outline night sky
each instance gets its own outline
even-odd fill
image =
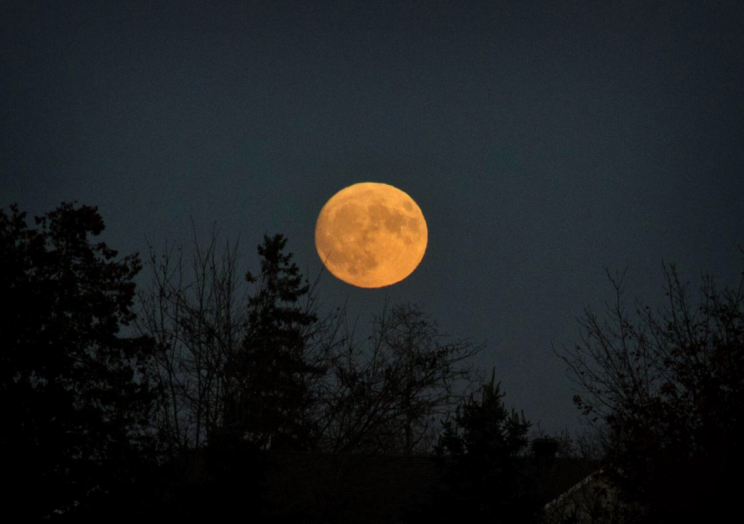
[[[627,269],[628,298],[653,303],[663,297],[662,260],[676,262],[694,289],[701,271],[710,271],[723,283],[735,283],[741,270],[744,235],[744,2],[627,1],[357,2],[1,2],[0,6],[0,208],[16,202],[31,215],[50,211],[66,200],[98,206],[107,226],[103,239],[123,254],[148,251],[146,239],[160,248],[166,239],[189,243],[192,218],[203,241],[215,222],[226,238],[240,238],[245,270],[257,269],[256,246],[265,234],[284,233],[298,265],[313,278],[322,268],[314,246],[314,224],[324,202],[343,187],[362,181],[384,182],[404,190],[418,202],[429,225],[429,245],[421,265],[409,278],[391,288],[356,289],[324,273],[317,290],[325,308],[348,301],[349,313],[364,325],[383,303],[416,302],[451,335],[488,343],[477,362],[487,370],[493,365],[507,395],[505,401],[547,431],[576,426],[579,413],[571,402],[573,387],[550,346],[571,345],[579,339],[576,318],[588,304],[599,310],[613,292],[603,269]]]

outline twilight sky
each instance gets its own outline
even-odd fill
[[[515,1],[121,2],[38,2],[26,0],[0,3],[0,208],[16,202],[31,215],[45,212],[68,200],[98,206],[107,226],[103,239],[122,253],[147,250],[146,237],[158,247],[167,239],[189,242],[192,218],[205,241],[214,221],[226,237],[241,240],[246,270],[256,270],[255,248],[265,234],[284,233],[298,265],[314,277],[322,267],[314,247],[314,224],[324,202],[344,186],[363,181],[385,182],[404,190],[418,202],[429,225],[429,247],[420,266],[408,279],[390,288],[358,290],[325,273],[319,285],[320,298],[328,308],[348,300],[349,310],[365,324],[385,300],[417,302],[448,334],[488,343],[478,362],[485,368],[495,367],[507,401],[548,432],[577,425],[578,413],[571,402],[572,386],[550,344],[571,346],[579,334],[576,319],[588,303],[599,310],[612,291],[603,269],[628,268],[628,295],[651,303],[662,297],[662,260],[675,262],[695,288],[700,272],[707,269],[723,283],[735,283],[741,270],[744,235],[744,1]]]

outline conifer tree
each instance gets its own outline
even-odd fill
[[[504,395],[492,376],[491,381],[483,386],[480,400],[475,399],[473,395],[458,409],[453,421],[444,422],[444,431],[435,450],[442,482],[425,517],[434,522],[468,521],[473,522],[525,523],[537,522],[540,515],[540,507],[530,474],[531,470],[523,455],[528,445],[527,432],[531,424],[522,414],[506,408],[503,402]]]
[[[255,285],[255,292],[248,300],[248,316],[244,343],[230,366],[231,383],[234,390],[227,402],[226,423],[239,430],[246,439],[264,449],[292,448],[305,449],[311,448],[315,434],[309,413],[314,401],[309,381],[324,373],[324,368],[311,362],[308,347],[317,316],[301,302],[309,293],[309,285],[302,277],[290,253],[283,253],[287,240],[279,234],[272,237],[264,236],[264,243],[257,248],[262,261],[259,275],[246,274],[247,281]]]
[[[0,319],[0,395],[3,405],[0,442],[5,452],[15,458],[4,465],[6,513],[20,515],[28,521],[69,517],[80,521],[98,503],[113,509],[114,495],[133,483],[132,468],[146,448],[142,428],[146,423],[153,396],[145,375],[145,365],[153,356],[153,345],[147,337],[127,338],[119,330],[133,320],[132,304],[135,286],[133,279],[141,267],[137,254],[117,259],[117,252],[102,242],[90,241],[104,230],[103,220],[95,207],[63,203],[58,209],[36,218],[36,228],[28,227],[24,214],[14,204],[9,215],[0,210],[0,296],[5,307]]]

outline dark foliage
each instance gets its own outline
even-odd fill
[[[434,496],[430,507],[415,515],[414,520],[432,522],[451,522],[455,521],[474,522],[523,523],[537,522],[541,514],[541,505],[536,488],[533,465],[526,459],[528,422],[523,415],[506,409],[503,403],[504,395],[492,377],[491,382],[483,386],[481,399],[477,400],[472,396],[458,410],[453,421],[446,421],[444,431],[435,450],[442,482]]]
[[[177,522],[205,522],[231,520],[238,516],[249,522],[270,522],[272,506],[266,502],[266,473],[272,464],[266,453],[260,450],[254,444],[234,438],[217,439],[200,452],[191,457],[186,467],[189,475],[183,476],[183,468],[175,468],[171,475],[171,481],[166,489],[161,489],[156,510],[161,517]]]
[[[100,235],[105,226],[96,208],[63,203],[59,208],[35,219],[36,229],[27,227],[25,215],[12,205],[8,214],[0,210],[0,294],[4,306],[0,321],[0,393],[4,405],[0,434],[3,450],[14,459],[4,463],[6,514],[24,515],[24,520],[61,516],[79,518],[106,503],[110,512],[124,506],[120,494],[133,491],[133,478],[147,468],[143,458],[146,448],[140,429],[145,425],[152,396],[142,372],[153,348],[148,338],[124,338],[118,332],[134,318],[131,309],[135,286],[132,280],[141,267],[136,254],[115,261],[117,253],[102,242],[92,243],[88,237]]]
[[[263,245],[258,246],[262,272],[257,276],[247,273],[247,280],[256,285],[256,292],[249,298],[246,332],[242,347],[228,364],[233,397],[226,400],[225,426],[239,429],[248,440],[257,444],[262,449],[286,449],[305,450],[313,447],[314,425],[309,416],[314,401],[310,385],[311,378],[322,376],[325,372],[324,368],[311,362],[306,352],[313,325],[318,321],[317,316],[303,307],[300,301],[310,291],[292,258],[292,254],[283,252],[287,241],[281,235],[265,236]]]
[[[601,320],[588,309],[583,320],[584,341],[562,357],[571,367],[584,392],[574,399],[585,414],[606,426],[611,476],[620,489],[630,517],[645,522],[686,520],[705,521],[715,518],[725,521],[739,521],[744,515],[744,508],[739,491],[744,482],[744,278],[735,289],[718,290],[710,277],[704,276],[697,304],[693,304],[686,286],[681,283],[674,266],[665,267],[667,307],[657,311],[637,304],[634,318],[626,312],[622,300],[622,277],[613,278],[617,300],[609,307],[608,320]]]

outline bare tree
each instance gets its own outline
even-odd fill
[[[470,391],[478,375],[468,361],[482,349],[483,345],[476,345],[467,340],[450,341],[448,336],[440,332],[437,324],[413,304],[401,304],[388,311],[387,307],[373,319],[373,332],[362,346],[355,340],[353,330],[346,329],[341,340],[346,342],[344,348],[338,348],[330,357],[331,373],[325,386],[323,410],[321,414],[324,447],[330,451],[393,452],[410,454],[430,450],[440,431],[442,421]]]
[[[241,344],[245,335],[246,293],[238,274],[238,242],[227,244],[220,250],[218,232],[214,228],[206,248],[199,247],[194,228],[194,249],[190,259],[186,260],[181,246],[167,243],[161,253],[150,247],[148,266],[151,272],[151,281],[139,292],[140,312],[136,327],[156,340],[159,350],[152,372],[159,390],[159,406],[154,421],[158,435],[171,454],[203,446],[211,429],[221,424],[223,400],[231,394],[223,371],[228,360]]]
[[[744,420],[741,415],[744,411],[744,277],[735,288],[718,289],[710,276],[703,275],[699,296],[694,303],[686,284],[681,282],[674,265],[664,265],[667,306],[657,310],[638,304],[630,311],[624,306],[622,274],[609,275],[615,291],[615,300],[607,305],[607,314],[603,319],[588,308],[580,321],[583,331],[580,343],[559,353],[569,369],[581,392],[573,399],[589,419],[604,428],[611,466],[608,473],[632,507],[639,508],[639,517],[656,521],[686,517],[709,518],[713,511],[731,517],[742,512],[733,502],[738,496],[732,490],[744,481],[741,471],[744,466]],[[709,478],[717,478],[717,484],[709,483]]]

